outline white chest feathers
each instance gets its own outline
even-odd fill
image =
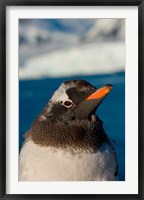
[[[27,141],[24,145],[21,150],[19,162],[19,181],[108,181],[115,181],[118,179],[114,175],[117,165],[114,153],[111,146],[106,144],[101,147],[96,153],[77,152],[70,150],[68,151],[57,149],[50,147],[41,147],[35,144],[31,141]]]

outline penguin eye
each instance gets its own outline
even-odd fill
[[[73,103],[71,102],[73,101],[66,101],[62,104],[66,107],[71,107]]]

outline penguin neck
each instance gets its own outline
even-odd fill
[[[103,127],[102,122],[97,116],[97,121],[90,121],[86,119],[65,121],[65,122],[60,121],[54,122],[56,123],[46,120],[39,120],[39,116],[34,122],[29,133],[33,142],[41,146],[60,148],[64,149],[71,148],[78,150],[78,149],[85,150],[90,150],[94,151],[98,149],[103,143],[104,142],[108,142],[108,140],[107,136],[104,131]]]

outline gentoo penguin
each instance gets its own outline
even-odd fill
[[[112,90],[112,85],[108,84],[98,89],[86,81],[84,80],[70,80],[63,83],[54,94],[40,114],[34,121],[29,131],[25,135],[25,140],[20,153],[19,162],[19,181],[118,181],[118,165],[115,151],[110,141],[103,128],[103,123],[95,113],[100,104],[106,96]]]

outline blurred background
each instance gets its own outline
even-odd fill
[[[120,181],[125,181],[125,19],[19,19],[19,148],[20,150],[24,140],[23,135],[26,131],[30,129],[31,124],[47,103],[53,93],[60,85],[63,81],[70,79],[83,79],[89,82],[96,87],[100,87],[108,83],[112,84],[114,86],[111,92],[102,103],[97,112],[98,116],[103,120],[106,132],[113,142],[117,154],[119,166],[119,175]]]

